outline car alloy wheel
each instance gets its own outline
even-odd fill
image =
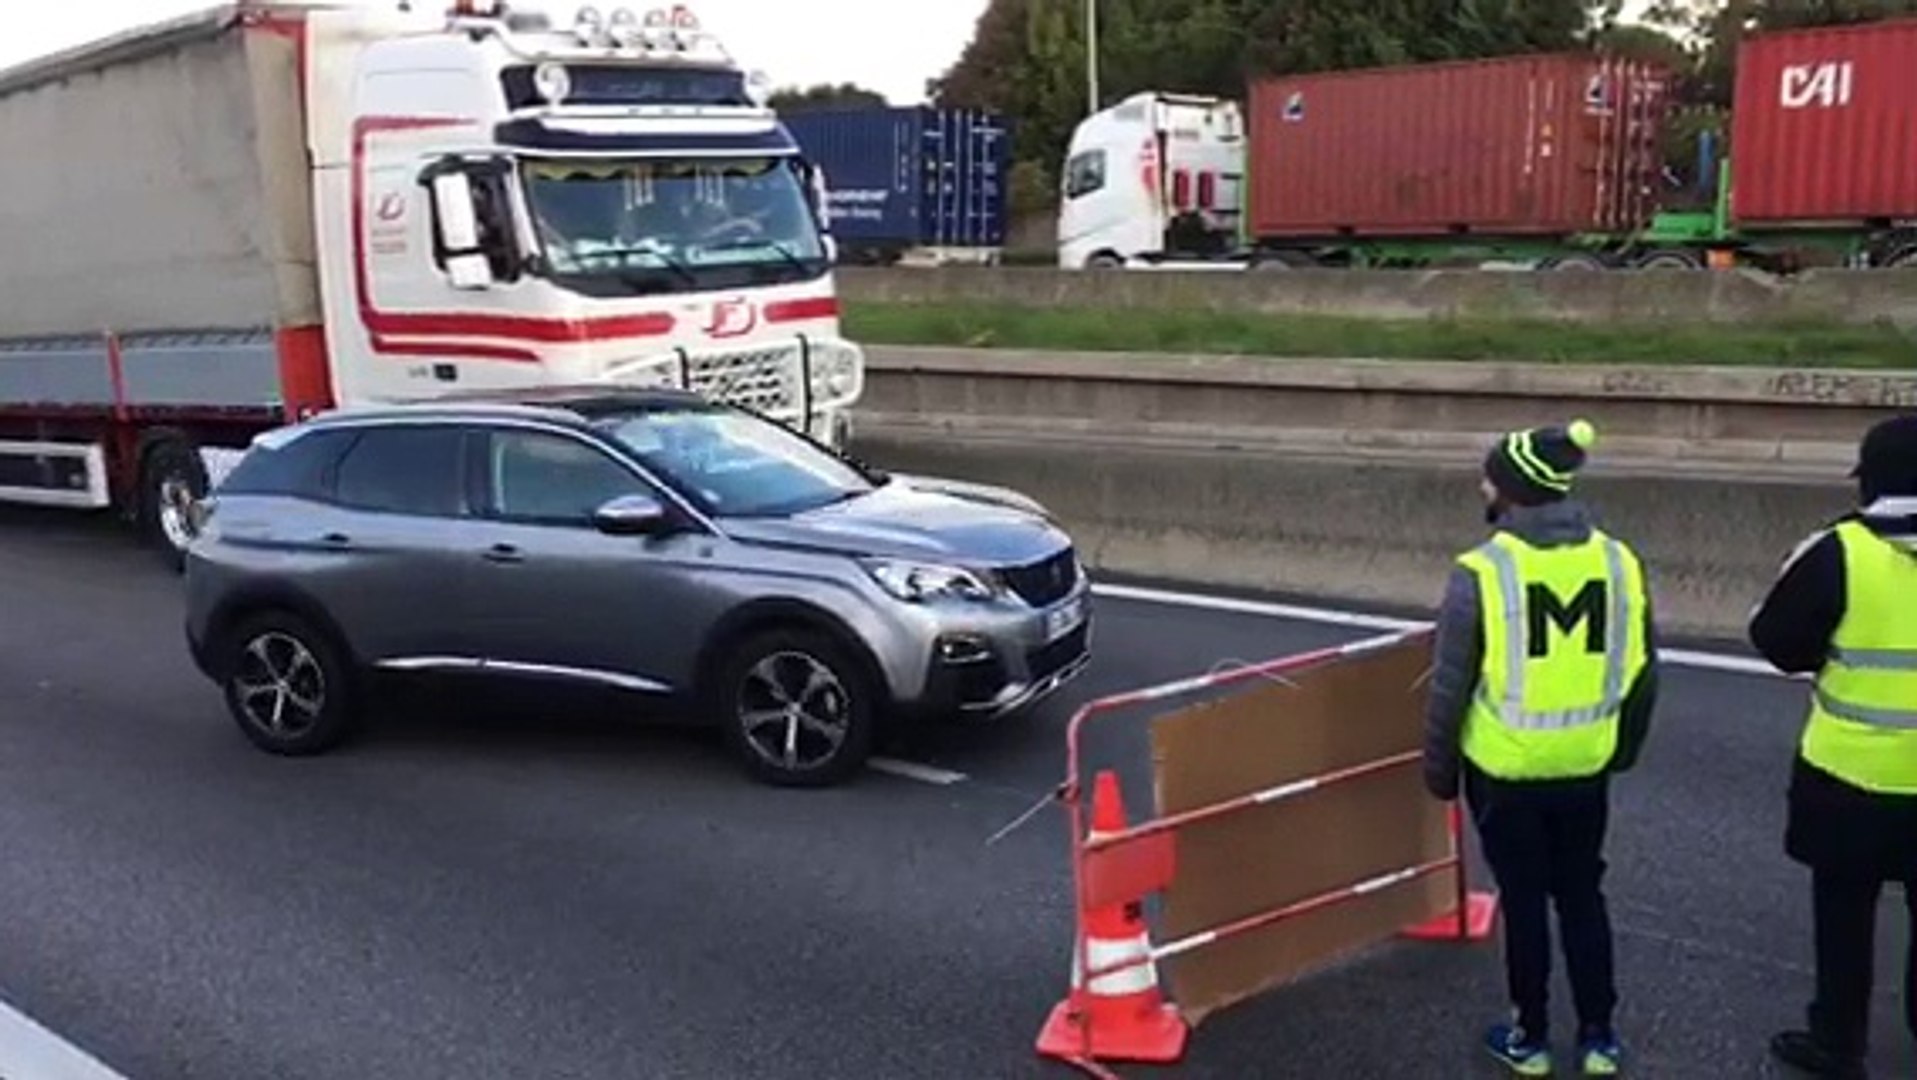
[[[785,651],[764,658],[748,671],[741,692],[738,720],[752,749],[773,765],[784,770],[808,770],[829,759],[843,745],[850,728],[850,696],[836,674],[818,659],[801,652]]]
[[[723,710],[729,738],[754,776],[775,784],[814,786],[840,782],[864,764],[874,734],[871,704],[861,672],[830,641],[800,632],[779,632],[758,638],[736,654],[727,678]]]
[[[331,641],[291,614],[269,613],[248,620],[226,637],[224,690],[229,709],[244,734],[259,748],[275,754],[300,755],[320,752],[345,739],[354,723],[354,689]]]
[[[243,718],[279,740],[295,739],[310,732],[323,716],[328,682],[318,660],[302,642],[281,632],[268,632],[251,639],[243,649],[238,668],[233,674],[233,689]]]

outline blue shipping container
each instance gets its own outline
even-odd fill
[[[822,167],[827,185],[830,227],[843,250],[897,252],[912,247],[997,248],[1005,243],[1011,140],[1005,119],[992,113],[919,107],[805,111],[782,114],[780,118],[808,158]]]

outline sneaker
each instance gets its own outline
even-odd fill
[[[1770,1047],[1773,1056],[1784,1063],[1812,1076],[1834,1078],[1841,1080],[1865,1080],[1867,1073],[1862,1059],[1836,1053],[1827,1048],[1807,1032],[1792,1031],[1780,1033],[1773,1037]]]
[[[1521,1027],[1514,1024],[1498,1024],[1486,1033],[1485,1046],[1491,1055],[1518,1076],[1551,1076],[1552,1068],[1548,1047],[1541,1042],[1532,1040]]]
[[[1622,1060],[1622,1048],[1615,1035],[1588,1036],[1580,1041],[1579,1049],[1582,1072],[1586,1077],[1615,1076],[1620,1075]]]

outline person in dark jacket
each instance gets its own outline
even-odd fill
[[[1449,801],[1464,795],[1502,895],[1506,971],[1515,1022],[1492,1027],[1485,1040],[1491,1055],[1519,1075],[1550,1075],[1548,986],[1551,964],[1549,905],[1555,901],[1578,1019],[1580,1064],[1586,1076],[1615,1074],[1622,1054],[1612,1020],[1616,1002],[1612,932],[1602,886],[1610,775],[1632,768],[1646,739],[1656,695],[1657,649],[1654,620],[1640,562],[1627,546],[1597,529],[1586,505],[1571,496],[1572,481],[1596,435],[1587,422],[1508,434],[1488,454],[1481,488],[1493,538],[1462,558],[1449,576],[1437,622],[1435,667],[1426,723],[1423,778],[1432,796]]]
[[[1812,535],[1794,551],[1749,624],[1750,641],[1771,664],[1789,674],[1814,674],[1817,681],[1789,787],[1785,853],[1811,870],[1817,983],[1806,1030],[1780,1033],[1770,1043],[1774,1057],[1817,1076],[1864,1077],[1878,904],[1886,882],[1901,883],[1911,923],[1912,952],[1906,963],[1905,1006],[1908,1027],[1917,1037],[1917,419],[1916,415],[1887,420],[1865,435],[1853,475],[1859,483],[1860,508]]]

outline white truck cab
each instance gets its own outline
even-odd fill
[[[382,19],[362,10],[310,13],[308,83],[322,252],[321,268],[338,399],[380,401],[537,382],[681,385],[799,423],[824,440],[838,441],[840,416],[861,389],[862,353],[839,336],[830,243],[819,208],[823,184],[746,74],[684,6],[646,14],[584,8],[573,25],[553,27],[537,16],[513,16],[488,0],[460,0],[450,21],[424,24],[395,11]]]
[[[1072,134],[1061,180],[1059,220],[1059,265],[1065,269],[1149,266],[1176,252],[1180,258],[1228,255],[1238,246],[1243,208],[1245,126],[1237,103],[1212,97],[1146,91],[1083,119]]]

